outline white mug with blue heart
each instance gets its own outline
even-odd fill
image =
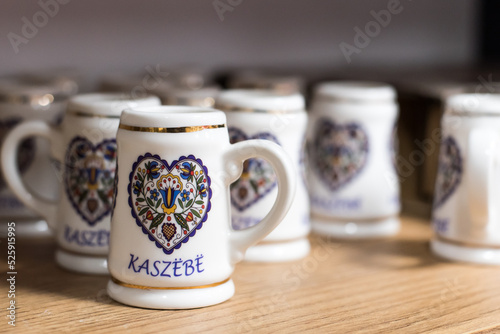
[[[307,139],[308,143],[307,174],[312,216],[312,230],[316,233],[328,236],[344,238],[369,238],[393,235],[398,232],[400,224],[398,216],[400,210],[399,187],[395,161],[397,141],[396,136],[396,124],[398,113],[395,90],[386,84],[367,82],[326,82],[316,87],[310,115]]]
[[[303,164],[305,136],[307,121],[304,99],[301,94],[282,93],[269,90],[240,90],[236,89],[221,92],[216,101],[217,108],[226,112],[231,143],[252,139],[264,139],[274,142],[282,147],[292,160],[295,171],[295,177],[298,181],[293,203],[287,215],[275,230],[257,245],[248,249],[244,260],[260,262],[277,262],[297,260],[306,256],[310,250],[308,235],[310,231],[310,219],[309,200],[305,182]],[[245,162],[242,175],[231,187],[232,224],[235,229],[241,230],[252,226],[259,222],[269,211],[277,196],[276,177],[271,167],[267,162],[260,159],[251,159]]]
[[[4,173],[9,176],[6,180],[10,188],[23,203],[43,217],[56,234],[58,246],[56,253],[56,261],[62,267],[72,271],[95,274],[106,274],[109,243],[110,215],[112,207],[112,198],[114,191],[114,177],[116,170],[116,136],[121,112],[127,108],[137,106],[157,106],[161,101],[156,97],[147,97],[139,99],[133,99],[123,94],[86,94],[76,96],[70,99],[62,124],[54,127],[44,121],[25,121],[12,130],[6,138],[2,148],[2,168]],[[60,198],[54,202],[41,199],[33,195],[30,189],[26,187],[22,181],[19,169],[15,163],[17,147],[24,139],[33,136],[39,136],[49,140],[53,159],[57,162],[60,193]],[[44,179],[44,174],[40,173],[39,178]]]
[[[0,143],[3,143],[4,137],[17,125],[26,120],[42,120],[55,125],[62,119],[70,94],[63,88],[56,84],[43,84],[38,81],[36,83],[26,79],[16,78],[0,80]],[[35,194],[50,199],[57,198],[58,193],[57,180],[54,174],[49,153],[49,148],[46,142],[38,138],[26,138],[19,146],[17,161],[23,182],[31,188]],[[20,237],[33,237],[50,235],[50,230],[43,218],[22,203],[8,187],[4,176],[0,174],[0,232],[7,231],[7,222],[16,222],[16,235]],[[46,176],[41,181],[39,177],[41,173]]]
[[[257,243],[274,229],[284,217],[292,202],[295,188],[295,175],[285,152],[276,144],[266,140],[250,140],[230,145],[225,113],[210,108],[179,106],[136,108],[123,111],[117,136],[117,180],[115,204],[112,216],[109,261],[109,270],[112,277],[108,284],[108,294],[114,299],[125,304],[146,308],[169,309],[181,309],[203,307],[223,302],[234,294],[234,285],[231,277],[235,264],[243,259],[246,249]],[[249,229],[239,230],[232,229],[229,185],[241,175],[244,160],[256,157],[262,158],[269,162],[277,176],[278,196],[270,213],[259,223]]]
[[[436,182],[432,220],[435,232],[431,247],[435,254],[451,260],[478,263],[500,265],[500,99],[500,95],[492,94],[462,94],[448,98],[445,113],[442,119],[442,135],[438,171]]]

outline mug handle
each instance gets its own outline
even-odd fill
[[[296,184],[295,173],[292,161],[280,146],[270,141],[259,139],[242,141],[231,145],[224,155],[226,173],[230,176],[226,186],[235,181],[240,177],[243,170],[243,162],[248,159],[253,158],[263,158],[272,166],[277,178],[278,190],[278,194],[275,202],[269,213],[257,224],[244,230],[235,230],[231,228],[229,238],[233,256],[233,260],[235,263],[242,260],[247,249],[261,240],[271,232],[283,220],[291,205],[294,197]]]
[[[497,221],[498,215],[497,208],[500,198],[498,191],[500,184],[500,177],[499,168],[500,160],[496,151],[500,149],[500,141],[497,135],[491,131],[483,129],[473,129],[469,135],[467,160],[465,165],[467,169],[466,176],[470,217],[474,229],[473,233],[478,233],[480,237],[486,235],[491,223]]]
[[[17,163],[18,147],[22,141],[28,137],[37,136],[43,137],[49,140],[51,147],[55,143],[61,142],[57,131],[44,121],[27,121],[18,125],[10,131],[4,140],[1,151],[1,166],[5,181],[13,192],[21,202],[44,218],[50,228],[55,229],[56,220],[57,206],[55,202],[40,198],[31,192],[24,184],[21,178],[19,167]]]

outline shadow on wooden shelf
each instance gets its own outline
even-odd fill
[[[105,291],[106,284],[109,278],[107,275],[97,276],[87,275],[71,272],[61,268],[55,263],[54,256],[56,248],[56,244],[54,238],[47,237],[39,239],[17,240],[16,257],[17,258],[16,267],[18,273],[17,278],[17,288],[24,293],[32,293],[40,295],[54,295],[59,296],[64,299],[78,299],[84,301],[89,300],[89,296],[98,296],[93,300],[97,302],[109,303],[113,302],[107,295]]]
[[[357,241],[353,240],[338,240],[332,241],[349,254],[346,260],[363,265],[386,269],[417,269],[441,264],[443,261],[435,256],[430,252],[428,240],[417,240],[400,238],[394,239],[391,238],[387,239]],[[317,243],[313,236],[313,242]]]
[[[478,266],[443,261],[431,255],[428,242],[432,234],[429,224],[416,218],[402,217],[403,227],[400,233],[393,238],[361,241],[333,240],[312,236],[312,250],[309,256],[299,261],[273,264],[241,263],[237,265],[233,277],[236,288],[236,295],[228,301],[208,308],[178,311],[146,310],[124,306],[111,300],[105,292],[108,276],[93,276],[71,273],[57,267],[54,261],[55,242],[50,239],[16,241],[17,279],[16,284],[17,330],[36,333],[52,331],[61,332],[164,332],[242,333],[249,332],[350,332],[365,333],[396,331],[408,333],[430,332],[436,333],[475,332],[483,329],[500,328],[500,322],[500,271],[498,267]],[[8,305],[7,293],[0,293],[0,305]],[[2,255],[0,271],[7,272],[6,256]],[[1,280],[0,291],[8,291],[7,280]],[[7,254],[5,239],[0,244],[2,254]],[[0,323],[0,333],[8,325]]]

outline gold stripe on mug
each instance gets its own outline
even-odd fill
[[[80,117],[102,118],[106,118],[119,119],[120,117],[120,115],[106,115],[98,114],[90,112],[83,111],[77,110],[68,110],[66,114],[75,116]]]
[[[185,133],[196,132],[208,129],[212,129],[225,128],[226,126],[225,124],[211,125],[194,126],[184,127],[145,127],[133,126],[122,124],[120,124],[119,128],[124,130],[141,132],[160,133]]]
[[[197,289],[201,289],[215,287],[223,284],[228,282],[231,278],[230,277],[222,281],[205,285],[196,286],[182,287],[157,287],[145,286],[133,284],[126,283],[119,280],[112,276],[111,275],[111,280],[116,284],[124,287],[137,289],[148,290],[176,290]]]
[[[447,243],[458,246],[472,248],[479,248],[496,249],[500,249],[500,245],[492,245],[482,244],[471,242],[466,242],[455,240],[440,236],[441,235],[435,235],[435,239],[442,242]]]
[[[216,103],[214,107],[216,109],[226,112],[238,112],[259,113],[279,114],[283,114],[296,113],[303,111],[300,109],[283,110],[271,109],[264,109],[252,108],[238,107],[219,104]]]

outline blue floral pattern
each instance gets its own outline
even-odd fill
[[[255,158],[245,160],[243,167],[243,172],[239,179],[231,185],[230,189],[232,206],[239,211],[243,211],[249,208],[254,204],[266,196],[277,184],[276,176],[270,164],[266,160]],[[272,141],[279,145],[277,138],[273,135],[267,132],[259,133],[248,137],[241,129],[234,127],[229,127],[230,142],[234,143],[250,139],[263,139]]]
[[[107,139],[95,145],[86,138],[77,136],[70,142],[66,153],[64,167],[64,181],[67,195],[73,207],[83,220],[91,226],[93,226],[111,213],[114,193],[114,182],[116,171],[116,139]],[[141,182],[137,182],[134,187],[134,191],[140,191],[142,186]]]
[[[460,149],[455,139],[450,136],[446,136],[441,142],[437,176],[436,181],[434,203],[434,208],[437,208],[444,204],[453,194],[460,183],[462,176],[462,157]]]
[[[368,161],[369,153],[369,139],[365,130],[357,123],[338,124],[328,119],[319,119],[317,125],[313,140],[309,148],[310,166],[315,173],[320,177],[327,189],[333,192],[338,190],[353,180],[363,169]]]
[[[208,169],[204,166],[202,161],[191,155],[187,157],[181,157],[170,165],[159,156],[147,153],[137,159],[130,174],[130,184],[128,188],[131,213],[142,230],[157,247],[162,248],[166,254],[170,254],[195,235],[197,230],[201,228],[206,221],[211,207],[210,177],[208,175]]]

